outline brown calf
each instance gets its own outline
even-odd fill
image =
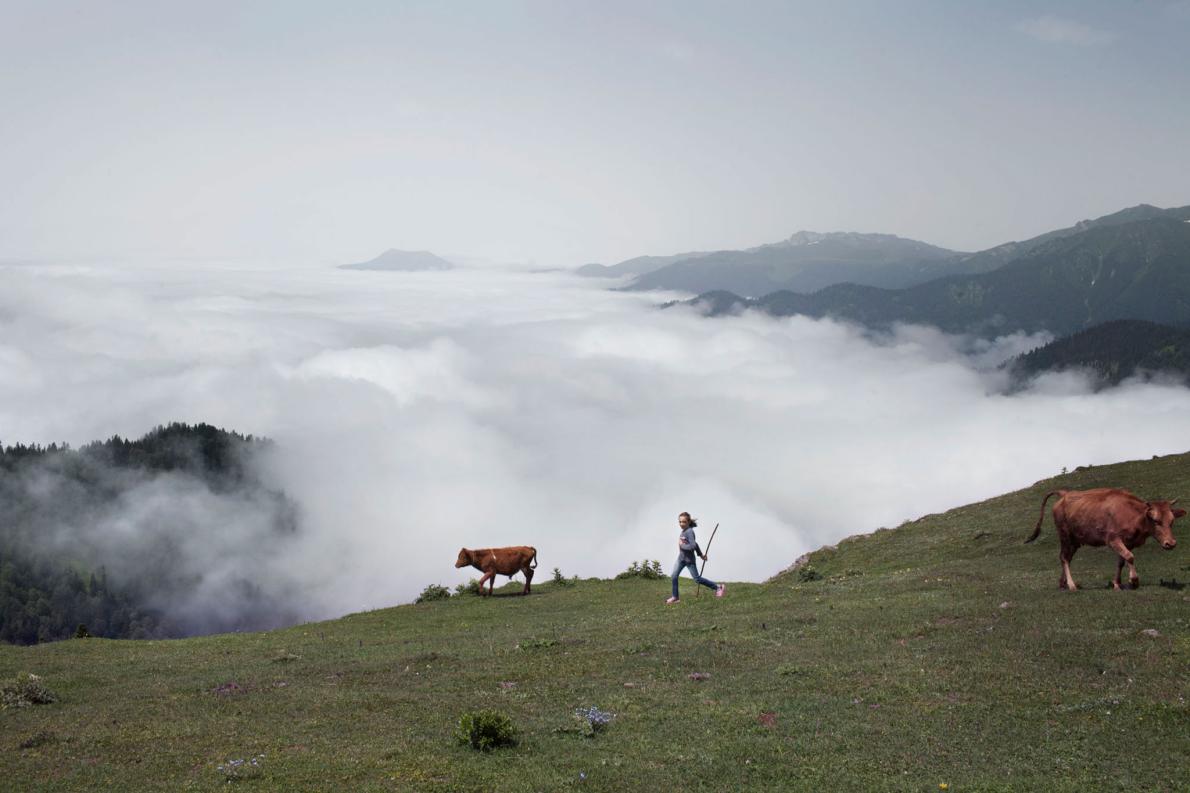
[[[1120,590],[1123,565],[1128,564],[1130,584],[1133,589],[1140,587],[1131,549],[1141,545],[1153,535],[1167,551],[1177,546],[1172,533],[1172,521],[1186,515],[1186,510],[1172,508],[1177,500],[1147,502],[1122,489],[1100,488],[1085,491],[1059,490],[1048,493],[1043,500],[1039,520],[1032,534],[1025,542],[1030,543],[1038,537],[1045,514],[1045,504],[1052,495],[1060,496],[1053,508],[1053,517],[1059,536],[1062,573],[1059,580],[1059,589],[1077,590],[1070,568],[1070,561],[1080,546],[1110,546],[1118,555],[1118,565],[1113,587]]]
[[[513,547],[478,549],[461,549],[455,564],[456,569],[470,565],[484,573],[479,582],[481,596],[484,583],[489,582],[489,596],[494,589],[494,580],[497,574],[513,577],[518,571],[525,574],[525,584],[522,594],[530,594],[530,584],[536,564],[536,549],[529,546],[515,546]]]

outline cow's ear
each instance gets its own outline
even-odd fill
[[[1174,509],[1172,512],[1174,519],[1177,519],[1183,517],[1187,514],[1186,510],[1180,509]]]

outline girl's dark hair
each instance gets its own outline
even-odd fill
[[[696,519],[687,512],[683,512],[679,514],[679,518],[683,517],[683,516],[687,518],[692,528],[698,526]]]

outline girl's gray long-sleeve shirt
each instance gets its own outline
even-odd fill
[[[680,559],[685,562],[693,562],[695,559],[695,551],[698,547],[696,542],[694,529],[691,527],[681,531],[679,537]]]

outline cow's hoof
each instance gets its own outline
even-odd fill
[[[1130,582],[1130,589],[1136,590],[1140,588],[1140,583],[1139,579],[1131,579]]]
[[[1114,581],[1113,580],[1112,585],[1113,590],[1117,591],[1121,591],[1123,589],[1122,588],[1119,582]]]

